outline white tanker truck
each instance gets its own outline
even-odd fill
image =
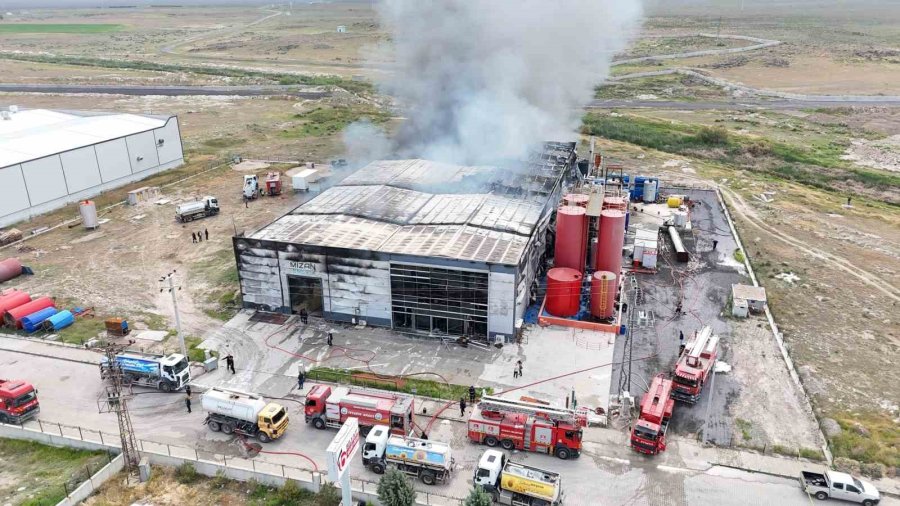
[[[214,432],[220,431],[226,434],[236,433],[248,437],[255,438],[264,443],[280,438],[285,432],[289,422],[287,410],[279,404],[272,402],[267,402],[260,396],[256,394],[218,388],[212,388],[201,395],[201,405],[208,413],[204,423]]]

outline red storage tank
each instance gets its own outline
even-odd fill
[[[556,267],[549,270],[547,276],[547,293],[545,309],[552,315],[563,317],[575,316],[580,308],[580,299],[583,274],[575,269],[560,267]]]
[[[613,272],[617,276],[621,273],[622,251],[624,245],[625,223],[625,211],[608,209],[601,212],[597,258],[594,271],[606,271]]]
[[[48,307],[55,307],[54,301],[48,297],[40,297],[29,302],[13,308],[6,311],[3,317],[4,323],[8,326],[14,328],[22,328],[21,319],[24,317]]]
[[[564,200],[565,205],[569,206],[573,206],[582,207],[586,208],[588,203],[590,199],[589,195],[583,194],[570,193],[565,195]]]
[[[612,209],[624,211],[627,211],[628,202],[625,197],[608,196],[603,198],[603,209]]]
[[[574,206],[560,206],[557,212],[557,223],[554,258],[554,266],[570,268],[582,272],[586,264],[587,234],[588,221],[585,208]]]
[[[2,324],[2,316],[8,311],[27,303],[31,302],[31,298],[29,294],[15,290],[0,297],[0,324]]]
[[[12,279],[22,274],[22,265],[17,258],[10,258],[0,261],[0,282],[4,282]]]
[[[606,271],[595,271],[591,279],[591,288],[590,311],[591,315],[597,318],[605,319],[613,317],[615,310],[615,299],[617,291],[616,274]]]

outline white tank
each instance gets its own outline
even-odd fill
[[[201,395],[201,404],[204,410],[214,413],[227,416],[249,422],[254,423],[258,421],[258,413],[268,404],[261,396],[244,392],[217,388],[213,388]]]
[[[643,188],[643,199],[642,199],[644,203],[652,203],[656,201],[657,197],[658,181],[655,180],[651,181],[645,181]]]
[[[676,227],[684,227],[686,223],[687,213],[681,210],[673,212],[673,222]]]
[[[90,200],[80,201],[79,209],[83,225],[86,229],[95,229],[99,227],[99,222],[95,202]]]

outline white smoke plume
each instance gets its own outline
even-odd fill
[[[390,51],[398,69],[381,83],[383,90],[397,98],[407,117],[398,135],[397,154],[463,164],[487,164],[501,160],[522,159],[543,140],[573,140],[582,112],[580,108],[592,98],[594,87],[607,77],[612,56],[626,47],[639,25],[642,11],[640,0],[384,0],[377,6],[382,25],[391,35]]]

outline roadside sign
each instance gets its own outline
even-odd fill
[[[326,450],[328,467],[328,473],[329,479],[333,482],[340,482],[346,473],[353,458],[358,453],[360,446],[360,439],[358,422],[358,418],[352,417],[347,419]]]

